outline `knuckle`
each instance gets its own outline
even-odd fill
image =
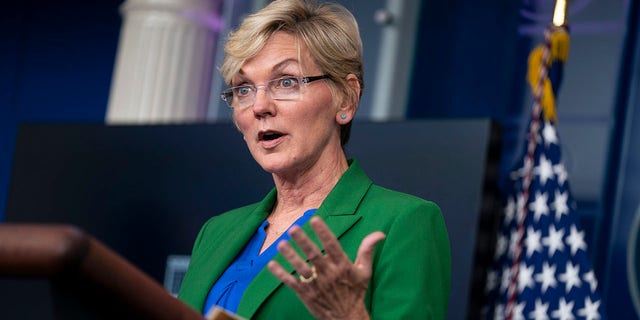
[[[316,261],[322,257],[322,254],[317,251],[311,251],[307,256],[308,259],[312,261]]]

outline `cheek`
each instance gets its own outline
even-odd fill
[[[235,114],[234,112],[233,118],[232,116],[233,122],[238,130],[244,135],[249,126],[249,122],[245,116],[241,114]]]
[[[327,105],[321,105],[319,110],[315,110],[315,112],[310,112],[304,115],[304,118],[300,120],[300,125],[307,134],[311,136],[310,138],[316,138],[324,140],[336,129],[337,123],[334,111]]]
[[[322,95],[318,96],[316,100],[314,100],[312,108],[308,112],[312,119],[316,119],[318,122],[322,122],[335,120],[335,116],[339,110],[339,104],[337,103],[337,99],[332,98],[331,92],[326,88]]]
[[[308,108],[305,112],[299,115],[296,120],[290,119],[295,123],[302,127],[309,128],[312,132],[320,129],[324,129],[332,125],[330,122],[334,120],[335,114],[328,105],[319,104],[312,107],[313,108]]]

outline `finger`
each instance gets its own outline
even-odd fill
[[[298,274],[308,277],[312,275],[311,267],[307,264],[305,260],[303,260],[295,249],[286,241],[280,241],[277,246],[278,250],[283,256],[291,265],[295,269]]]
[[[300,285],[297,279],[283,268],[280,264],[274,261],[270,261],[267,265],[268,270],[277,278],[286,285],[295,290]]]
[[[305,255],[308,260],[315,265],[321,264],[322,253],[318,247],[299,226],[295,226],[290,229],[289,233],[291,237],[300,248]]]
[[[371,276],[372,262],[373,253],[375,245],[387,237],[384,233],[378,231],[370,234],[365,237],[362,241],[358,250],[357,257],[354,266],[359,270],[359,274],[363,277],[367,279]]]
[[[319,217],[313,217],[310,222],[311,226],[321,242],[325,251],[326,255],[330,257],[335,263],[342,262],[351,262],[337,239],[335,236],[323,220]]]

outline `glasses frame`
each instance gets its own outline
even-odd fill
[[[226,89],[221,92],[220,97],[226,104],[229,108],[234,109],[236,108],[232,105],[233,99],[233,91],[238,88],[247,87],[253,89],[254,94],[254,103],[255,101],[255,97],[259,88],[263,86],[268,93],[268,85],[262,85],[248,84],[246,85],[236,86]],[[270,80],[266,83],[270,83],[274,81],[284,79],[291,78],[296,79],[302,84],[307,84],[318,80],[331,78],[329,74],[322,74],[324,75],[303,77],[289,76],[282,77]],[[238,108],[243,109],[253,104],[252,103],[245,106]],[[285,100],[281,99],[271,98],[277,100]]]

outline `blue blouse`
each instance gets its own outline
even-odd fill
[[[237,257],[215,283],[212,287],[206,299],[204,307],[203,314],[206,315],[213,306],[218,306],[232,312],[236,312],[244,291],[257,275],[277,253],[277,243],[283,240],[289,240],[289,236],[286,231],[264,251],[260,255],[260,250],[266,238],[266,233],[265,229],[269,225],[266,219],[259,227],[257,231]],[[302,226],[306,221],[310,219],[317,209],[311,209],[307,211],[290,226],[287,231],[294,225]]]

